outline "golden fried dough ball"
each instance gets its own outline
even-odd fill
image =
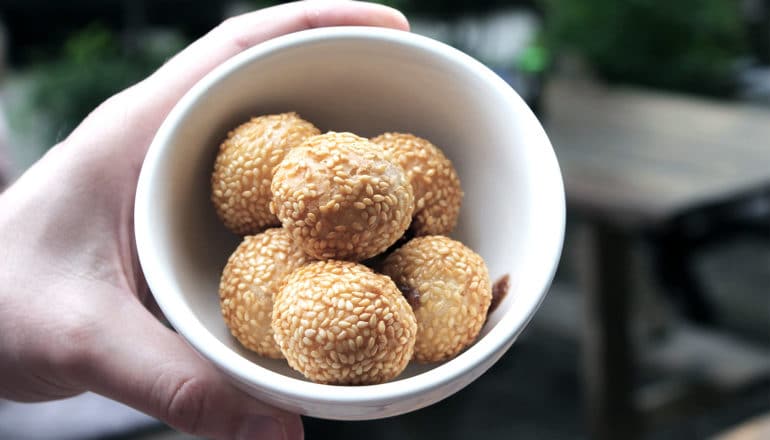
[[[375,384],[393,379],[403,371],[412,356],[417,328],[414,314],[406,300],[391,280],[357,263],[334,260],[313,262],[298,269],[288,276],[275,299],[272,321],[276,341],[290,366],[311,380],[319,383],[347,385]]]
[[[290,151],[276,169],[272,183],[273,199],[271,207],[283,225],[306,253],[317,259],[334,259],[360,261],[383,252],[402,235],[409,226],[414,208],[412,189],[401,167],[391,162],[381,149],[365,139],[350,133],[331,132],[309,138],[300,146]]]
[[[372,139],[373,143],[381,146],[404,169],[413,188],[415,203],[415,210],[410,230],[415,236],[432,235],[448,235],[456,225],[463,196],[459,178],[455,169],[450,160],[443,154],[441,150],[427,140],[410,134],[402,133],[385,133]]]
[[[314,125],[302,119],[295,112],[256,117],[232,130],[221,145],[215,161],[213,174],[211,179],[212,193],[211,197],[218,215],[225,225],[233,232],[241,235],[258,233],[266,227],[280,224],[277,218],[270,212],[269,205],[271,194],[270,186],[275,166],[281,161],[289,150],[303,142],[306,138],[321,133]]]
[[[416,315],[418,327],[414,357],[418,362],[429,363],[451,359],[472,343],[483,326],[491,300],[491,286],[487,267],[481,257],[461,243],[444,236],[426,236],[413,239],[387,257],[383,264],[382,272],[391,277],[410,302]]]
[[[261,355],[273,358],[282,358],[281,352],[274,340],[271,325],[271,316],[274,296],[277,292],[281,282],[290,272],[309,261],[305,255],[293,242],[286,231],[280,228],[271,228],[259,234],[245,237],[242,242],[230,257],[222,273],[219,290],[221,311],[225,321],[233,336],[245,347]]]

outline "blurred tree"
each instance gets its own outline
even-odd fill
[[[96,22],[124,38],[124,33],[147,28],[172,28],[189,39],[197,38],[221,21],[225,4],[233,0],[74,0],[61,1],[41,0],[0,0],[0,18],[8,28],[10,61],[14,66],[23,67],[31,63],[38,62],[40,58],[55,55],[60,49],[62,43],[74,33]]]
[[[743,0],[742,4],[744,17],[747,24],[747,31],[753,54],[759,63],[765,65],[770,65],[770,0]]]
[[[51,60],[35,64],[32,73],[34,79],[30,97],[33,109],[46,115],[51,122],[53,133],[47,134],[51,143],[63,138],[92,110],[108,97],[142,79],[156,69],[170,56],[184,46],[184,40],[180,37],[173,37],[154,41],[154,44],[133,44],[130,51],[122,46],[114,33],[99,23],[94,23],[67,39],[60,54]]]
[[[75,0],[71,2],[46,3],[42,0],[11,0],[0,7],[9,21],[15,57],[19,64],[32,71],[31,111],[43,114],[51,124],[51,132],[46,135],[50,144],[64,137],[94,108],[107,97],[145,77],[188,41],[218,23],[227,4],[239,3],[232,0],[214,0],[202,3],[195,0]],[[498,8],[521,6],[537,9],[538,0],[378,0],[409,14],[452,20],[468,15],[485,13]],[[540,72],[547,61],[547,53],[540,44],[524,54],[515,67],[527,72],[534,71]],[[176,31],[177,38],[164,45],[146,44],[146,31],[160,27]],[[255,9],[286,2],[271,0],[240,0]],[[44,7],[48,13],[41,18],[38,11]],[[47,32],[37,32],[38,28],[45,28]]]
[[[608,80],[720,96],[730,95],[734,91],[736,62],[747,53],[746,36],[739,3],[733,0],[625,0],[542,0],[546,7],[547,26],[550,44],[557,49],[573,49],[584,55],[603,77]]]

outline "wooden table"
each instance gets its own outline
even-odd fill
[[[632,247],[645,233],[677,217],[716,203],[737,199],[756,192],[770,190],[770,111],[756,107],[622,88],[606,88],[590,83],[555,79],[545,89],[545,126],[554,146],[564,175],[569,213],[583,220],[587,230],[589,257],[582,266],[582,289],[585,296],[585,321],[583,337],[586,403],[591,435],[597,439],[631,439],[640,436],[639,410],[633,404],[634,370],[635,361],[629,331],[630,293],[632,289],[631,259]]]

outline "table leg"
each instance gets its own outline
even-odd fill
[[[632,260],[631,251],[632,240],[628,233],[607,224],[585,224],[581,231],[583,248],[586,253],[580,260],[580,280],[584,298],[584,325],[582,339],[583,361],[583,377],[586,415],[591,438],[598,440],[634,439],[640,437],[638,420],[633,404],[633,351],[630,336],[630,308],[632,288],[631,275]]]

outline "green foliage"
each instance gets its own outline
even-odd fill
[[[569,48],[582,53],[607,80],[715,95],[728,95],[733,89],[733,70],[736,62],[746,51],[746,38],[739,11],[740,3],[733,0],[579,0],[544,0],[550,41],[557,48]]]
[[[138,44],[134,50],[126,50],[111,31],[98,24],[93,24],[70,37],[64,44],[60,55],[53,60],[37,64],[33,69],[34,85],[31,91],[31,105],[35,111],[42,112],[51,123],[53,132],[45,135],[52,143],[64,137],[92,110],[110,96],[144,78],[158,67],[173,53],[182,47],[182,41],[172,41],[162,45]]]

